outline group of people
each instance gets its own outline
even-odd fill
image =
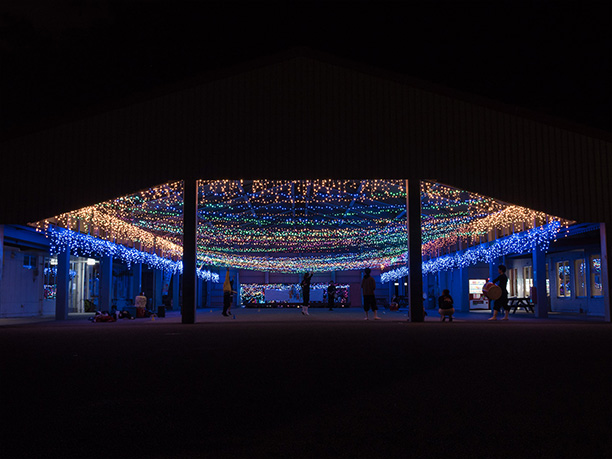
[[[364,271],[364,276],[361,282],[361,287],[363,295],[363,307],[365,314],[364,320],[370,320],[369,312],[372,311],[374,320],[380,320],[378,313],[378,308],[375,295],[376,283],[374,279],[371,275],[371,269],[367,267]],[[499,276],[491,281],[500,287],[502,294],[500,298],[494,301],[493,315],[489,320],[496,320],[501,309],[504,309],[505,314],[502,320],[508,320],[509,315],[507,283],[508,279],[505,273],[507,268],[503,265],[498,265]],[[445,322],[447,318],[452,323],[455,312],[454,301],[448,289],[444,289],[441,296],[438,299],[438,311],[441,321]],[[310,290],[311,280],[314,274],[313,272],[305,272],[300,284],[302,289],[302,306],[301,311],[302,315],[309,316],[310,298]],[[227,316],[231,316],[230,312],[232,299],[232,295],[236,293],[233,289],[233,282],[230,278],[229,273],[229,269],[227,269],[223,288],[224,294],[224,303],[222,315]],[[333,281],[330,281],[327,291],[328,305],[329,312],[333,310],[337,289]]]
[[[375,321],[380,319],[377,313],[378,309],[374,292],[376,285],[374,278],[372,277],[370,268],[366,268],[364,276],[361,283],[361,287],[363,292],[363,306],[365,314],[365,320],[369,320],[369,311],[372,310]],[[310,298],[310,290],[311,280],[313,276],[314,272],[306,272],[303,277],[300,284],[302,289],[302,299],[303,299],[301,311],[302,315],[309,316]],[[337,289],[333,281],[330,282],[327,288],[328,310],[333,311]]]
[[[505,273],[507,269],[505,265],[498,265],[498,271],[499,275],[490,282],[500,287],[501,295],[498,299],[493,300],[493,316],[488,319],[489,321],[493,321],[497,320],[498,315],[503,308],[504,312],[504,316],[501,320],[509,320],[508,294],[507,288],[508,278]],[[438,299],[438,311],[442,321],[446,321],[447,316],[451,322],[455,312],[453,299],[448,289],[444,289],[442,294]]]

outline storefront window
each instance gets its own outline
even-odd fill
[[[558,277],[557,295],[559,297],[571,297],[570,272],[570,266],[569,261],[564,261],[556,263],[557,269],[557,279]]]
[[[586,263],[584,259],[578,259],[574,261],[575,283],[575,289],[577,297],[586,297],[587,293],[586,288]]]
[[[590,272],[591,296],[596,297],[603,296],[602,282],[601,267],[601,255],[597,254],[590,257],[590,264],[591,270]]]

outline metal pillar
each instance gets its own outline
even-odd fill
[[[4,250],[4,225],[0,224],[0,283],[2,280],[3,270]]]
[[[109,256],[105,256],[101,258],[100,267],[100,290],[98,309],[100,311],[109,311],[110,313],[112,302],[112,258]]]
[[[416,179],[406,180],[407,219],[408,233],[409,271],[409,293],[410,297],[409,310],[409,319],[413,322],[424,322],[423,298],[422,257],[421,213],[420,180]]]
[[[69,279],[70,257],[70,251],[69,248],[57,255],[58,262],[57,266],[56,283],[56,293],[55,316],[55,320],[65,320],[68,318],[69,300]]]
[[[142,290],[142,263],[132,264],[133,279],[132,277],[132,300],[136,296],[140,294]]]
[[[535,316],[538,318],[548,318],[548,299],[546,289],[546,268],[545,251],[539,246],[533,249],[532,254],[533,284],[536,290],[536,297],[531,299],[535,302]]]
[[[0,224],[0,288],[2,284],[3,269],[4,259],[4,225]],[[0,296],[0,312],[2,309],[2,299]]]
[[[197,209],[198,189],[197,180],[189,178],[184,180],[184,197],[183,220],[183,304],[181,312],[182,316],[182,323],[187,324],[191,324],[195,323],[196,309],[196,269]]]
[[[602,286],[604,301],[604,320],[607,322],[612,322],[611,318],[612,314],[610,300],[610,286],[612,286],[612,280],[610,276],[612,274],[609,268],[608,261],[609,247],[608,243],[612,240],[612,223],[605,224],[601,222],[600,227],[601,255],[601,264]]]
[[[172,299],[172,308],[175,310],[180,308],[180,301],[179,291],[180,285],[180,275],[177,271],[173,276]]]
[[[458,305],[458,310],[464,312],[470,312],[469,291],[469,267],[464,267],[459,269],[459,280]]]
[[[159,269],[154,269],[154,292],[152,306],[152,311],[157,311],[158,306],[162,305],[163,276],[163,271]]]

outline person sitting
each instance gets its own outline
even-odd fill
[[[94,317],[89,318],[90,321],[95,322],[116,322],[117,319],[107,311],[96,311]]]
[[[455,311],[454,306],[453,307],[454,302],[452,297],[448,289],[444,289],[442,295],[438,299],[439,310],[438,311],[441,317],[441,321],[444,322],[446,321],[446,317],[449,317],[449,321],[453,321],[453,315]]]

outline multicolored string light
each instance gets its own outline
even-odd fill
[[[407,244],[405,180],[226,180],[206,181],[199,181],[197,244],[197,257],[200,265],[240,268],[274,272],[294,272],[357,269],[372,266],[386,268],[405,261]],[[162,258],[177,261],[182,257],[182,230],[183,182],[171,182],[127,196],[56,216],[35,224],[44,231],[56,225],[101,239],[140,249],[146,253],[154,252]],[[491,198],[432,182],[421,182],[423,256],[436,257],[457,249],[458,243],[469,244],[486,239],[491,230],[510,232],[530,228],[538,221],[562,221],[552,216],[497,201]]]

